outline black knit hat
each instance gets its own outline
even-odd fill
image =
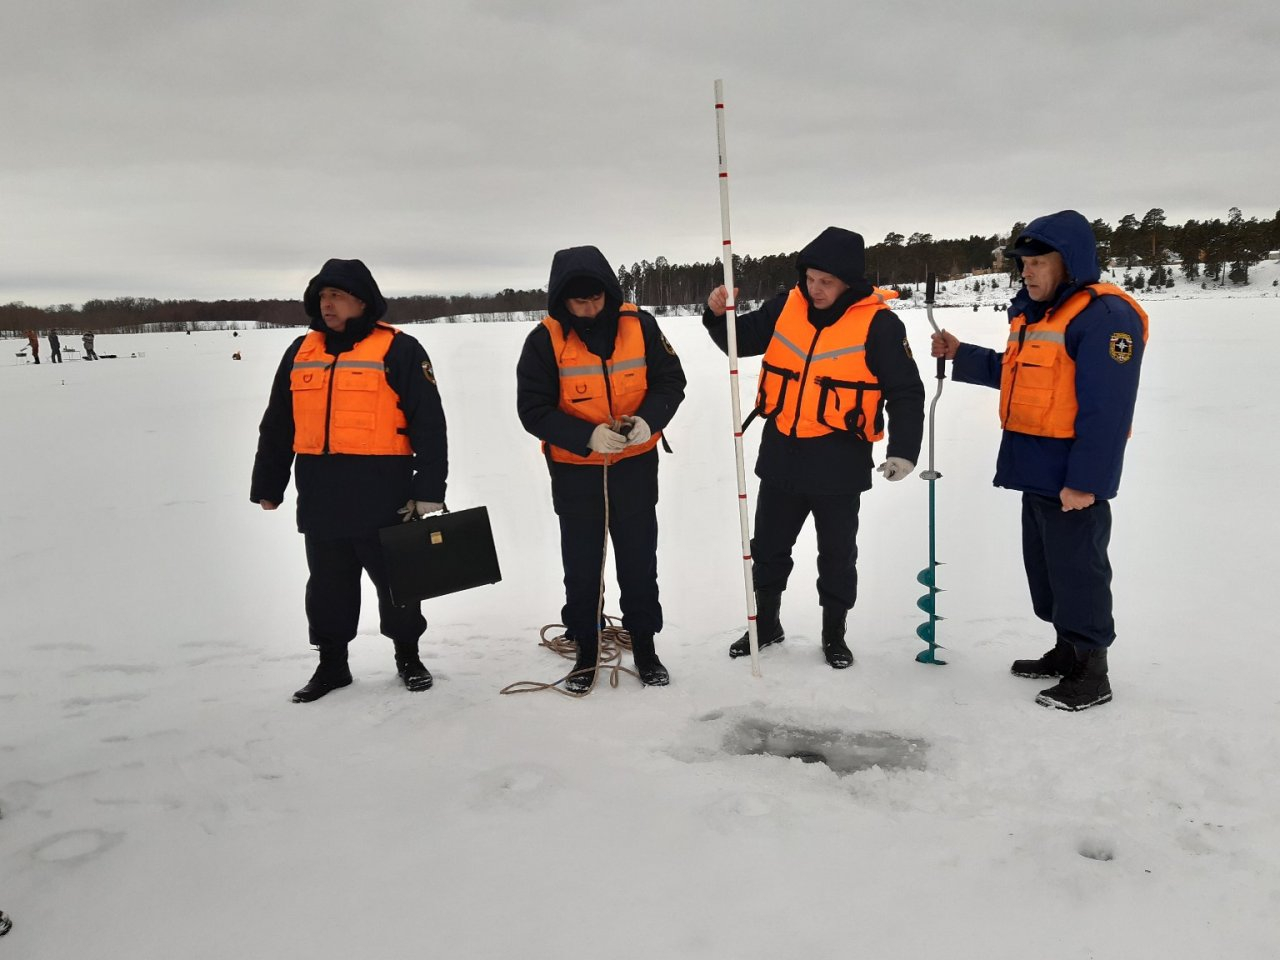
[[[590,299],[605,293],[605,286],[602,280],[597,277],[588,275],[579,275],[568,279],[562,289],[562,300],[577,299]]]
[[[802,279],[806,269],[812,268],[834,275],[851,287],[861,287],[865,282],[865,251],[863,237],[855,232],[833,226],[827,228],[797,255],[797,268]]]

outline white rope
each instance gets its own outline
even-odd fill
[[[580,698],[587,696],[595,689],[602,669],[607,669],[610,687],[617,688],[620,674],[629,674],[639,679],[638,673],[621,665],[622,650],[631,650],[631,640],[629,632],[623,629],[619,619],[603,613],[609,539],[610,500],[608,486],[608,469],[610,458],[606,454],[602,471],[604,510],[603,544],[596,615],[597,631],[597,659],[594,667],[573,670],[554,682],[517,681],[501,689],[499,694],[508,694],[552,690],[569,697]],[[548,633],[556,628],[567,629],[564,624],[547,624],[541,628],[539,645],[565,658],[577,662],[577,644],[564,633],[548,638]],[[591,685],[585,690],[575,691],[564,688],[565,681],[588,672],[592,675]]]

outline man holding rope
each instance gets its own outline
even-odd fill
[[[636,671],[645,685],[667,685],[670,675],[656,654],[654,638],[663,625],[657,582],[658,441],[682,400],[686,381],[680,361],[650,314],[625,302],[613,268],[595,246],[562,249],[554,255],[548,286],[548,315],[527,337],[517,368],[517,408],[523,427],[541,440],[550,475],[553,506],[560,520],[565,596],[562,618],[567,638],[577,644],[577,661],[565,687],[578,694],[591,689],[598,660],[606,519],[614,549],[623,627],[630,635]]]
[[[885,304],[897,294],[876,289],[864,277],[864,242],[860,234],[830,226],[801,251],[797,259],[798,283],[752,312],[737,316],[737,347],[741,356],[764,355],[754,413],[765,421],[756,467],[760,479],[752,551],[759,648],[782,642],[786,636],[780,622],[780,602],[793,566],[792,550],[806,518],[813,513],[818,543],[818,593],[822,611],[822,650],[833,669],[846,669],[854,660],[845,640],[847,615],[857,598],[856,541],[861,493],[872,487],[873,443],[885,436],[885,412],[890,426],[887,457],[878,469],[886,480],[897,481],[912,473],[921,448],[925,390],[907,342],[904,324]],[[726,289],[722,285],[710,293],[702,320],[714,342],[727,352]],[[748,634],[730,644],[731,658],[750,654]]]

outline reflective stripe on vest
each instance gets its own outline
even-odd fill
[[[774,420],[777,430],[792,437],[818,437],[840,429],[872,442],[883,438],[882,396],[880,385],[866,363],[866,338],[873,318],[897,292],[880,289],[849,307],[836,323],[821,329],[814,327],[808,320],[808,303],[798,286],[793,288],[775,325],[773,335],[764,356],[758,381],[756,414]]]
[[[380,323],[350,350],[336,357],[326,352],[324,333],[313,331],[306,336],[295,357],[290,376],[295,431],[294,452],[301,454],[411,455],[413,451],[407,433],[407,421],[399,405],[399,397],[387,382],[384,359],[398,330]]]
[[[571,329],[566,337],[560,321],[548,316],[541,323],[548,331],[559,371],[560,393],[559,408],[565,413],[596,424],[609,423],[622,416],[635,415],[647,394],[647,364],[643,332],[637,308],[634,304],[622,304],[612,357],[606,362],[590,351],[578,335]],[[543,449],[555,462],[599,465],[605,463],[605,456],[593,451],[586,457],[544,442]],[[629,446],[608,458],[612,462],[645,453],[654,448],[660,440],[660,433],[654,433],[646,443]]]
[[[1074,438],[1078,406],[1075,387],[1076,363],[1066,352],[1066,331],[1071,321],[1100,296],[1117,296],[1125,300],[1142,320],[1144,345],[1148,337],[1148,316],[1141,306],[1122,289],[1112,284],[1099,283],[1088,286],[1072,295],[1058,309],[1049,311],[1042,320],[1028,325],[1024,313],[1012,318],[1008,343],[1003,360],[1001,376],[1000,416],[1002,429],[1043,437]]]

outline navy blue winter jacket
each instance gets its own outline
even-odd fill
[[[1127,302],[1116,296],[1099,297],[1072,320],[1067,329],[1065,349],[1076,365],[1076,391],[1078,407],[1074,438],[1053,438],[1003,431],[993,485],[1057,498],[1064,487],[1094,494],[1097,499],[1112,499],[1118,491],[1126,443],[1131,426],[1144,351],[1142,320]],[[1051,302],[1033,302],[1024,285],[1009,307],[1009,318],[1025,313],[1030,327],[1082,288],[1100,280],[1096,244],[1089,222],[1080,214],[1070,209],[1033,220],[1020,236],[1039,240],[1062,254],[1069,276]],[[962,343],[953,362],[954,380],[1000,388],[1003,352]],[[1110,344],[1113,333],[1129,334],[1134,345],[1133,357],[1123,364],[1112,358]]]
[[[253,502],[283,500],[292,468],[297,494],[297,521],[299,532],[322,539],[367,536],[400,520],[396,511],[409,500],[444,502],[448,469],[446,421],[430,361],[422,345],[412,336],[403,332],[394,338],[385,358],[386,376],[406,417],[412,456],[380,456],[343,454],[295,455],[293,410],[290,383],[293,361],[305,337],[298,337],[285,352],[274,377],[267,409],[261,422],[249,498]],[[346,352],[373,330],[374,324],[386,314],[387,305],[368,269],[359,260],[330,260],[310,283],[303,297],[312,330],[325,332],[327,350],[334,355]],[[343,333],[329,332],[320,315],[319,290],[329,285],[347,291],[366,302],[365,314],[348,322]]]

